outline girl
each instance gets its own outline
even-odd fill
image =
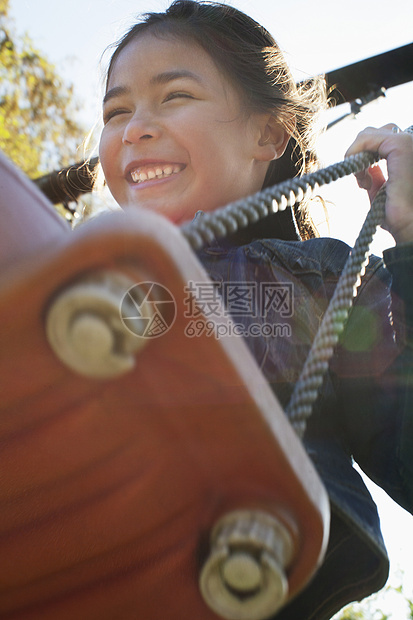
[[[297,89],[276,42],[259,24],[230,6],[186,0],[176,0],[165,13],[149,14],[118,42],[109,64],[103,107],[104,126],[100,144],[100,158],[107,184],[120,207],[155,210],[177,224],[193,218],[196,212],[209,212],[273,184],[318,167],[314,146],[314,126],[326,102],[321,82],[316,80]],[[397,246],[385,252],[384,261],[372,258],[303,440],[330,495],[332,511],[330,542],[325,562],[307,589],[277,615],[277,619],[327,619],[348,602],[359,599],[385,585],[389,566],[375,506],[352,464],[353,459],[403,507],[413,512],[413,462],[411,397],[413,302],[409,281],[413,266],[413,138],[389,124],[379,129],[365,129],[348,150],[348,155],[369,149],[387,159],[388,173],[385,225],[394,236]],[[257,363],[285,407],[350,249],[340,241],[318,238],[304,202],[199,252],[199,257],[213,280],[223,283],[279,283],[293,290],[292,311],[283,318],[290,328],[279,337],[247,338]],[[357,175],[359,183],[373,199],[384,179],[378,167]],[[275,323],[281,318],[273,306],[262,317],[242,316],[245,325],[253,321]]]

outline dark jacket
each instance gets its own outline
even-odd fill
[[[363,481],[352,465],[354,461],[399,504],[409,511],[413,510],[413,244],[406,244],[384,252],[384,260],[371,258],[345,329],[331,362],[329,371],[305,433],[304,443],[328,491],[331,503],[332,517],[329,547],[324,563],[306,590],[277,615],[277,620],[326,620],[349,602],[360,599],[384,586],[388,573],[388,560],[380,529],[376,507]],[[239,325],[254,356],[282,405],[286,406],[313,339],[348,255],[349,247],[342,242],[327,238],[317,238],[306,241],[285,241],[277,239],[261,239],[240,243],[222,242],[198,252],[200,259],[221,293],[235,323]],[[261,332],[257,325],[267,325]],[[271,325],[280,327],[271,332]]]

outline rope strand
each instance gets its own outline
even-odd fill
[[[181,226],[181,231],[194,250],[200,250],[204,245],[212,243],[216,238],[222,238],[264,218],[270,214],[284,209],[302,200],[303,196],[321,186],[348,175],[361,171],[379,160],[378,154],[364,152],[352,156],[345,160],[295,179],[290,180],[265,189],[253,195],[225,206]]]
[[[370,245],[377,228],[383,220],[385,211],[386,190],[382,189],[377,195],[366,218],[359,235],[346,263],[326,312],[324,316],[298,380],[295,385],[294,390],[286,411],[291,423],[300,437],[304,435],[307,420],[311,416],[313,404],[316,400],[336,344],[347,320],[355,296],[367,263]]]

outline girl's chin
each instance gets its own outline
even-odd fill
[[[179,225],[194,218],[195,212],[186,213],[182,208],[178,208],[174,209],[171,205],[162,205],[154,203],[145,203],[133,201],[128,201],[128,203],[121,205],[121,208],[126,211],[131,210],[147,211],[158,214],[164,217],[174,224]]]

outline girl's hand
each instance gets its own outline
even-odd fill
[[[413,134],[401,132],[392,123],[378,129],[369,127],[359,133],[355,141],[346,152],[346,157],[362,151],[369,151],[378,152],[381,157],[387,160],[388,179],[386,185],[386,214],[383,226],[390,232],[398,243],[413,241]],[[371,203],[385,180],[384,176],[379,166],[375,165],[364,171],[355,175],[360,187],[367,189]]]

